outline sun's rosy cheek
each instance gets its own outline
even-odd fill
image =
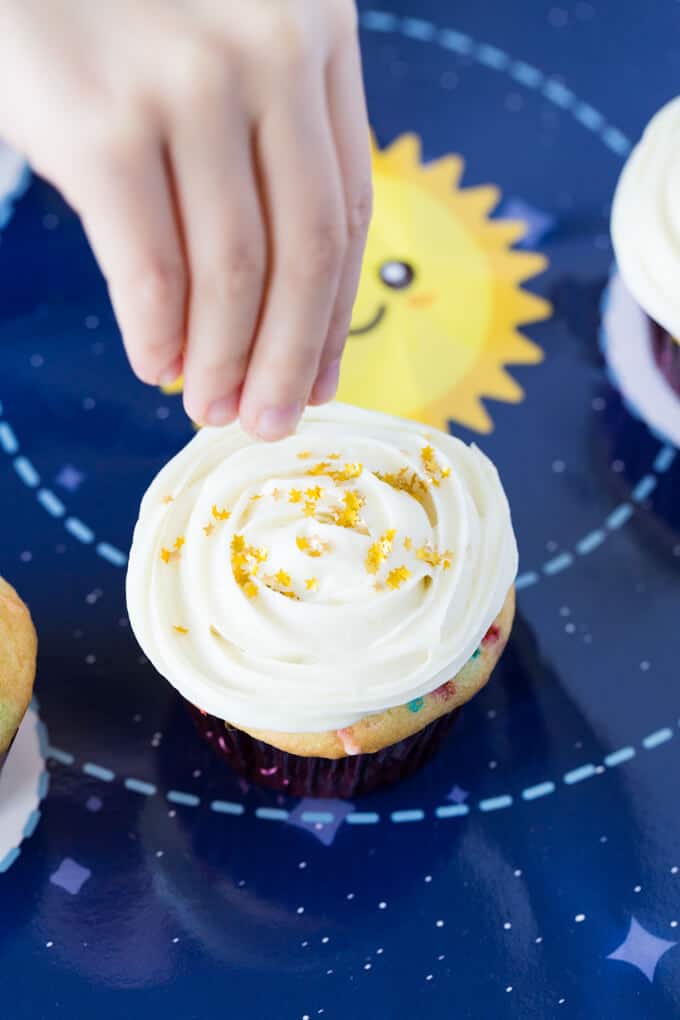
[[[408,298],[409,305],[418,308],[423,308],[428,307],[433,304],[437,297],[436,293],[431,291],[415,294]]]

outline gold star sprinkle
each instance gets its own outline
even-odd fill
[[[281,498],[282,494],[282,490],[278,488],[274,488],[271,493],[272,498],[277,501]]]
[[[318,590],[318,582],[317,578],[313,577],[312,578],[306,579],[305,583],[307,592],[308,591],[314,592]]]
[[[179,552],[184,544],[185,544],[185,540],[183,536],[179,536],[175,541],[174,546],[175,551]]]
[[[261,499],[262,499],[262,494],[258,494],[251,496],[250,499],[251,502],[255,502]]]
[[[333,453],[328,456],[329,461],[330,460],[337,460],[341,459],[341,454],[339,453]]]
[[[412,540],[409,536],[404,539],[404,547],[407,551],[412,549]]]
[[[203,528],[204,532],[207,537],[211,535],[214,530],[214,525],[211,521],[205,526]]]
[[[428,492],[428,487],[430,483],[430,479],[424,479],[415,472],[409,472],[409,469],[405,467],[398,472],[392,473],[384,473],[376,472],[376,477],[396,490],[403,491],[407,493],[423,506]]]
[[[189,632],[187,628],[183,626],[179,625],[174,625],[173,628],[174,631],[180,634],[185,635]]]
[[[258,593],[258,588],[254,581],[248,579],[243,586],[244,592],[249,599],[252,599],[256,597]]]
[[[330,465],[328,461],[323,461],[318,463],[313,467],[309,469],[305,473],[309,476],[315,476],[324,475],[329,473]]]
[[[395,529],[390,529],[376,542],[370,546],[365,563],[366,569],[370,574],[377,574],[382,564],[389,556],[392,551],[394,538],[396,533]]]
[[[291,588],[291,578],[289,574],[281,568],[275,576],[276,581],[284,588]]]
[[[324,552],[328,552],[330,548],[330,544],[321,540],[318,536],[312,536],[309,538],[302,536],[297,536],[296,540],[296,544],[298,548],[307,555],[313,558],[319,558]]]
[[[163,504],[168,504],[174,501],[174,497],[170,495],[166,495],[162,500]]]
[[[297,454],[298,458],[303,460],[305,459],[309,459],[311,456],[311,452],[309,451],[304,451]]]
[[[160,553],[161,560],[165,563],[169,563],[172,556],[172,552],[163,546]]]
[[[436,567],[441,565],[447,570],[451,565],[452,554],[450,550],[440,554],[435,550],[429,542],[416,550],[416,557],[420,560],[432,566]]]
[[[246,547],[245,539],[243,535],[239,534],[235,534],[232,539],[231,545],[231,549],[233,553],[240,553],[244,551]]]
[[[304,515],[310,517],[314,517],[316,510],[316,501],[308,501],[304,503],[303,511]]]
[[[411,573],[405,565],[391,570],[386,580],[387,585],[391,588],[397,590],[411,575]]]
[[[421,457],[426,473],[433,484],[438,487],[443,479],[449,477],[450,473],[451,467],[441,468],[435,457],[434,449],[429,444],[421,450]]]
[[[213,517],[217,520],[222,521],[229,519],[230,515],[230,511],[225,508],[219,510],[217,506],[213,505],[212,509],[212,513]]]
[[[322,490],[320,486],[316,486],[305,490],[305,496],[307,500],[319,500],[322,494]]]
[[[289,496],[289,502],[294,504],[298,503],[302,501],[302,494],[301,490],[297,489],[291,489]]]

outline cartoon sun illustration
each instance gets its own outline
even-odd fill
[[[421,164],[419,138],[407,133],[383,151],[373,144],[374,214],[341,377],[338,399],[445,428],[451,419],[483,434],[494,428],[482,398],[519,403],[524,391],[506,371],[506,365],[538,363],[543,357],[541,349],[519,333],[519,326],[547,318],[551,310],[548,302],[521,289],[521,283],[546,268],[546,260],[540,255],[511,249],[527,230],[522,222],[488,219],[501,195],[494,186],[458,188],[464,166],[461,156],[448,156],[426,165]]]
[[[459,155],[451,155],[423,165],[418,136],[405,133],[383,151],[372,141],[374,184],[374,213],[348,340],[343,361],[338,400],[413,419],[445,429],[451,420],[484,434],[494,429],[483,398],[514,403],[523,400],[523,390],[505,369],[510,365],[535,364],[543,359],[541,348],[521,334],[518,327],[549,317],[551,304],[520,286],[547,267],[543,255],[511,248],[527,231],[523,222],[489,218],[501,196],[496,186],[459,187],[465,163]],[[183,384],[181,378],[164,392],[179,393]]]

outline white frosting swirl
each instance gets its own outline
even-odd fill
[[[474,652],[505,601],[517,570],[517,551],[507,502],[495,468],[478,449],[416,424],[338,404],[306,411],[296,436],[271,445],[253,441],[237,424],[223,429],[205,428],[162,469],[143,498],[130,556],[126,591],[131,625],[148,659],[186,698],[204,710],[241,727],[293,732],[325,731],[350,726],[361,718],[426,694],[456,674]],[[233,549],[243,543],[267,552],[247,590],[232,570]],[[332,523],[346,506],[358,505],[354,528]],[[330,471],[356,475],[346,480],[308,474],[322,461]],[[427,484],[417,483],[416,497],[394,486],[415,474]],[[305,490],[319,485],[321,493],[310,498],[314,516],[305,516]],[[297,593],[299,600],[284,597],[275,587]]]
[[[612,211],[611,231],[618,267],[628,288],[646,313],[677,339],[680,335],[680,96],[666,105],[654,116],[628,160],[618,183]]]

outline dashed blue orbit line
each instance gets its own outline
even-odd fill
[[[635,758],[639,750],[651,751],[669,742],[675,735],[671,727],[663,727],[642,738],[639,748],[627,745],[607,754],[601,764],[585,763],[565,772],[559,782],[545,780],[522,789],[517,797],[507,793],[477,800],[473,806],[483,814],[507,808],[519,801],[532,802],[556,792],[559,785],[570,787],[620,766]],[[114,771],[88,761],[79,766],[82,774],[108,784],[120,780],[128,791],[146,797],[163,796],[171,804],[187,807],[200,807],[205,799],[196,794],[174,789],[160,792],[155,784],[133,777],[117,776]],[[398,809],[385,814],[374,812],[359,812],[341,813],[340,820],[352,825],[368,825],[386,821],[396,824],[412,823],[426,820],[431,815],[441,820],[470,815],[471,805],[458,803],[437,806],[430,812],[420,809]],[[242,817],[248,813],[245,804],[226,800],[210,800],[207,806],[215,813]],[[255,808],[253,814],[258,819],[273,821],[287,821],[292,813],[285,809],[264,806]],[[331,811],[303,811],[299,817],[302,822],[321,825],[334,822],[337,816]],[[75,756],[54,746],[47,749],[47,757],[65,766],[75,766]]]
[[[520,85],[539,93],[560,109],[571,114],[578,123],[597,136],[607,148],[619,157],[625,157],[631,149],[631,141],[597,110],[581,100],[559,80],[547,76],[537,68],[521,60],[515,60],[506,52],[493,45],[475,40],[467,34],[448,28],[442,28],[425,19],[398,16],[389,12],[367,10],[360,15],[361,27],[368,31],[400,34],[408,38],[437,45],[451,52],[469,57],[485,67],[508,75]],[[576,542],[572,550],[563,551],[545,562],[540,569],[519,573],[515,587],[520,591],[536,584],[543,578],[556,576],[599,548],[610,535],[625,525],[633,515],[637,506],[649,498],[658,484],[659,476],[669,470],[677,455],[674,447],[662,441],[651,470],[641,478],[631,493],[631,500],[618,505],[606,518],[602,526],[591,531]],[[15,470],[24,484],[36,491],[36,498],[45,511],[53,517],[61,519],[69,534],[84,544],[93,545],[97,554],[113,566],[124,568],[127,562],[127,554],[105,541],[97,541],[93,530],[76,517],[68,515],[63,502],[49,489],[41,487],[38,473],[30,461],[19,453],[19,443],[9,423],[0,420],[0,446],[13,460]],[[20,187],[26,189],[26,177]]]

